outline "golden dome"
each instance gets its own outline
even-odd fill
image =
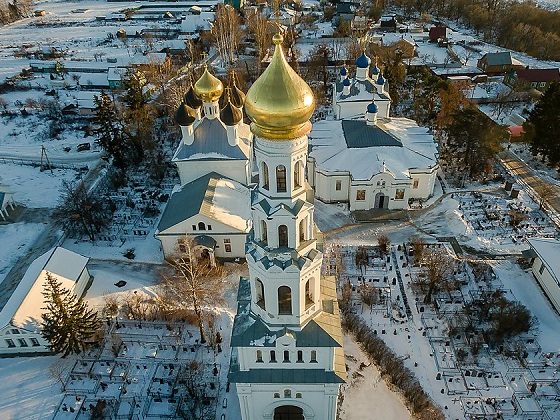
[[[222,94],[224,89],[222,82],[217,78],[211,74],[208,70],[207,66],[205,64],[205,69],[203,74],[194,85],[194,92],[202,101],[207,102],[214,102],[218,100]]]
[[[311,129],[311,124],[309,120],[315,108],[315,98],[310,88],[304,80],[294,71],[286,60],[281,45],[283,38],[278,34],[273,37],[273,42],[276,46],[274,54],[270,63],[266,69],[251,87],[247,93],[245,101],[245,109],[247,114],[252,121],[251,130],[255,135],[269,139],[293,139],[309,133]]]

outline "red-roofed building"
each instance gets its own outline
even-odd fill
[[[443,40],[447,39],[447,33],[448,29],[446,26],[438,25],[436,26],[432,26],[429,31],[429,38],[430,42],[438,42],[439,40]]]
[[[526,69],[521,69],[508,73],[504,79],[504,83],[511,87],[517,86],[526,89],[533,88],[541,91],[545,91],[551,83],[555,81],[560,82],[560,68],[538,69],[534,69],[524,68]]]

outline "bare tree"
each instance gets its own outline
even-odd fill
[[[67,359],[59,359],[49,366],[48,372],[50,377],[60,383],[62,391],[65,391],[65,386],[68,375],[70,371],[70,367]]]
[[[423,262],[422,260],[423,267],[420,276],[420,281],[418,282],[426,291],[424,302],[428,304],[431,303],[433,294],[438,292],[441,290],[450,290],[454,287],[455,283],[452,276],[453,272],[453,261],[447,252],[440,250],[429,250],[424,253]]]
[[[390,245],[391,243],[389,237],[383,234],[377,237],[379,247],[381,252],[383,255],[387,255],[389,253],[390,249]]]
[[[207,306],[214,306],[224,301],[223,292],[224,270],[222,266],[215,266],[208,260],[198,255],[196,245],[192,239],[187,237],[180,241],[180,247],[181,253],[167,261],[166,267],[161,271],[161,284],[162,294],[166,301],[165,305],[171,305],[171,309],[182,309],[186,306],[192,307],[195,312],[201,337],[201,342],[206,342],[203,325],[203,309]]]
[[[254,38],[257,51],[257,66],[260,71],[260,64],[267,51],[271,41],[268,31],[269,24],[268,19],[257,10],[256,10],[249,13],[246,19],[248,29]]]
[[[415,236],[411,239],[411,243],[413,250],[413,254],[415,262],[416,263],[421,263],[424,255],[424,252],[426,244],[423,239],[417,236]]]
[[[539,204],[541,211],[544,207],[545,203],[549,203],[553,199],[557,197],[559,193],[558,188],[551,184],[547,183],[543,183],[534,189],[537,194],[539,199]]]
[[[359,287],[359,294],[362,302],[366,305],[371,309],[374,304],[378,302],[378,293],[377,289],[373,287],[369,284],[364,284]]]
[[[231,5],[218,4],[216,10],[215,18],[211,32],[213,39],[215,42],[219,53],[224,63],[231,65],[234,63],[236,54],[240,43],[242,32],[237,11]]]

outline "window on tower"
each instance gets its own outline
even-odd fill
[[[275,363],[276,361],[276,357],[275,350],[271,350],[270,353],[270,361],[271,363]]]
[[[283,362],[286,363],[290,362],[290,354],[289,350],[285,350],[283,353]]]
[[[302,169],[302,165],[300,161],[297,161],[294,167],[294,176],[293,174],[294,180],[294,190],[300,187],[301,187],[302,183],[302,178],[301,180],[302,174],[301,175]]]
[[[263,363],[262,355],[262,351],[261,350],[257,350],[256,361],[258,363]]]
[[[266,221],[262,220],[261,223],[261,238],[262,242],[266,245],[268,245],[268,239],[267,226]]]
[[[312,279],[310,279],[306,282],[305,287],[305,309],[307,309],[312,305],[314,304],[313,293],[312,287],[313,289]]]
[[[278,192],[286,192],[287,190],[286,177],[286,170],[285,166],[281,165],[278,165],[276,169],[277,193]]]
[[[317,352],[314,350],[311,351],[311,355],[310,362],[313,363],[317,363]]]
[[[278,290],[278,311],[279,315],[292,315],[292,302],[291,291],[290,287],[286,286],[281,286]]]
[[[263,189],[269,190],[269,173],[267,164],[264,162],[262,162],[262,185]]]
[[[206,227],[204,223],[203,222],[199,222],[198,225],[198,229],[200,230],[204,230],[202,231],[206,230]]]
[[[297,361],[298,363],[302,363],[303,361],[303,352],[302,350],[298,350],[297,353]]]
[[[278,227],[279,247],[288,247],[288,229],[286,225],[281,225]]]
[[[299,238],[300,242],[302,242],[306,240],[306,226],[305,219],[304,219],[300,221],[299,226]]]
[[[265,303],[264,286],[261,280],[257,278],[255,281],[256,295],[256,301],[257,305],[263,309],[265,309]]]

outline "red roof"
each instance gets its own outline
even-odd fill
[[[531,82],[545,82],[560,81],[560,68],[551,68],[549,69],[521,69],[517,70],[517,78],[525,80]]]
[[[510,136],[514,138],[521,137],[522,134],[524,134],[524,131],[523,126],[519,125],[515,126],[512,126],[508,127],[508,130],[510,134]]]
[[[441,38],[446,38],[447,36],[447,27],[445,26],[432,26],[429,31],[429,39],[433,41],[436,41]]]

